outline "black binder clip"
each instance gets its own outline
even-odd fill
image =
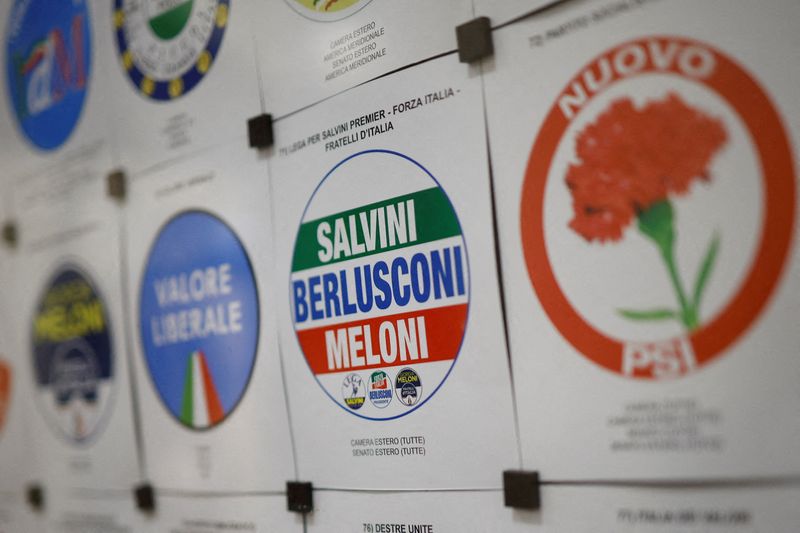
[[[539,473],[534,471],[511,470],[503,471],[503,482],[504,502],[506,507],[527,510],[539,510],[541,506]]]
[[[45,501],[44,490],[39,484],[32,484],[27,489],[26,499],[31,509],[36,512],[40,512],[44,509]]]
[[[313,511],[313,487],[311,482],[295,482],[289,481],[286,486],[287,498],[287,507],[289,511],[306,514]]]
[[[155,490],[150,484],[144,483],[134,488],[134,496],[137,508],[144,513],[151,513],[155,511],[156,504],[155,501]]]
[[[120,201],[125,199],[127,192],[127,178],[125,172],[120,168],[109,173],[107,177],[107,192],[108,196]]]
[[[272,115],[268,114],[261,114],[248,120],[248,128],[249,146],[252,148],[263,149],[272,146],[274,142],[273,125]]]
[[[456,27],[456,34],[458,49],[459,61],[463,63],[471,63],[490,56],[494,53],[493,41],[492,37],[490,21],[488,17],[483,16],[472,20]]]
[[[15,248],[17,244],[18,240],[18,232],[16,224],[12,221],[8,221],[3,224],[2,231],[2,238],[6,245],[10,248]]]

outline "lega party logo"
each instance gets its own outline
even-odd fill
[[[37,307],[32,326],[32,354],[37,400],[46,422],[58,433],[76,443],[82,443],[97,435],[111,410],[115,370],[111,331],[105,304],[88,275],[73,265],[65,265],[58,269],[47,285]]]
[[[84,104],[91,63],[91,37],[87,4],[82,0],[54,2],[47,0],[16,0],[9,12],[6,47],[6,75],[8,92],[13,113],[24,136],[36,147],[42,150],[54,150],[66,142],[78,122]]]
[[[756,80],[722,52],[705,43],[678,37],[651,37],[624,43],[596,57],[567,84],[546,118],[530,155],[521,200],[521,235],[529,276],[542,304],[557,329],[579,352],[603,367],[627,377],[651,379],[677,377],[693,371],[723,353],[755,322],[779,281],[790,249],[795,212],[795,171],[787,137],[778,112]]]
[[[114,0],[114,15],[115,37],[122,65],[131,82],[141,94],[153,100],[166,101],[178,98],[187,93],[197,86],[209,71],[219,52],[228,22],[231,0]]]
[[[310,19],[321,21],[329,21],[338,20],[349,16],[367,5],[372,0],[286,0],[288,4],[300,14]]]
[[[160,231],[149,253],[140,290],[140,334],[148,371],[158,395],[171,415],[184,426],[197,430],[210,429],[222,423],[234,410],[245,394],[255,363],[259,332],[259,306],[255,278],[249,258],[240,240],[229,226],[212,214],[200,211],[185,211],[170,219]]]
[[[298,343],[312,372],[327,395],[348,412],[367,419],[384,420],[406,415],[424,404],[442,386],[455,363],[466,330],[469,301],[469,275],[466,245],[456,212],[438,181],[421,164],[402,154],[381,149],[356,153],[337,164],[323,179],[306,207],[295,242],[290,283],[290,302]],[[424,397],[419,376],[423,374],[429,387]],[[389,372],[394,374],[395,368],[402,368],[393,387]],[[399,402],[392,402],[392,388],[396,389]]]
[[[10,405],[12,381],[12,371],[10,365],[0,357],[0,435],[1,435],[4,427],[6,418]]]

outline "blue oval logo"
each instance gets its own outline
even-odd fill
[[[77,0],[53,2],[46,0],[15,0],[8,21],[6,48],[6,68],[8,92],[13,113],[25,137],[36,147],[43,150],[56,150],[69,138],[79,119],[83,108],[91,67],[91,36],[88,10],[84,0]]]

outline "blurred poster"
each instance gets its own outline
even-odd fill
[[[268,283],[274,260],[266,163],[243,142],[212,150],[197,158],[133,177],[126,216],[128,222],[127,247],[130,330],[132,334],[148,480],[158,488],[194,490],[246,492],[284,489],[286,481],[295,477],[274,317],[279,304]]]
[[[27,446],[36,456],[36,462],[25,473],[48,486],[96,489],[128,488],[139,480],[139,465],[136,445],[123,316],[120,222],[119,208],[105,193],[104,171],[109,167],[108,150],[101,150],[88,159],[81,159],[14,183],[12,189],[19,239],[13,262],[15,281],[8,303],[13,302],[10,324],[16,332],[13,349],[25,363],[19,373],[24,385],[32,445]]]
[[[452,0],[433,2],[422,0],[406,0],[402,2],[381,0],[280,0],[272,3],[262,2],[254,12],[252,23],[258,54],[265,101],[268,111],[278,117],[307,106],[388,72],[456,49],[455,26],[471,19],[472,9],[470,0]]]
[[[230,531],[244,531],[256,533],[272,533],[277,531],[289,533],[300,533],[304,531],[302,514],[287,512],[285,495],[229,495],[203,496],[159,494],[157,510],[152,518],[152,533],[226,533]]]
[[[475,16],[488,16],[493,27],[498,25],[507,23],[520,17],[523,17],[548,6],[565,1],[563,0],[473,0]]]
[[[134,499],[131,491],[107,491],[100,493],[73,491],[49,491],[46,496],[45,527],[41,530],[47,533],[149,533],[152,529],[150,517],[136,508]]]
[[[108,86],[111,43],[110,32],[104,31],[105,11],[99,4],[83,0],[54,3],[44,0],[6,0],[2,5],[5,32],[0,49],[0,60],[4,74],[0,89],[0,158],[3,162],[5,174],[10,177],[34,175],[58,165],[93,157],[98,145],[107,147],[111,125],[108,120]]]
[[[239,2],[235,0],[205,0],[158,2],[143,0],[111,0],[103,5],[108,12],[103,32],[112,34],[114,43],[110,44],[113,63],[107,78],[111,93],[110,105],[120,163],[130,172],[135,173],[174,159],[194,155],[201,151],[241,138],[246,142],[247,120],[261,112],[254,46],[249,27],[256,2]]]
[[[572,1],[495,33],[496,56],[485,65],[490,141],[498,204],[500,243],[524,461],[547,479],[675,479],[789,475],[800,473],[800,459],[791,444],[800,432],[796,383],[800,338],[794,331],[800,263],[795,250],[797,131],[800,108],[793,93],[797,73],[785,70],[784,61],[764,61],[765,52],[788,58],[800,43],[789,22],[800,13],[798,3],[783,0],[763,9],[746,2]],[[744,23],[749,28],[746,36],[735,29]]]

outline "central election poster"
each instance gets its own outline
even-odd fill
[[[313,479],[315,487],[352,489],[499,488],[502,470],[518,464],[510,386],[495,259],[480,80],[473,69],[458,62],[454,54],[355,89],[275,123],[277,144],[270,159],[277,259],[275,286],[286,291],[280,314],[281,344],[300,478]]]

